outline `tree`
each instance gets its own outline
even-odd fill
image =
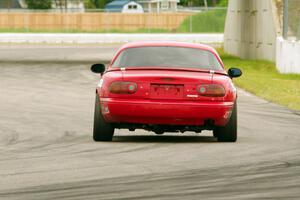
[[[111,2],[113,0],[86,0],[84,1],[85,7],[85,8],[92,9],[104,9],[106,4]]]
[[[207,0],[204,0],[204,5],[207,11],[208,8],[208,5]]]
[[[62,13],[65,8],[66,11],[68,3],[67,0],[54,0],[56,8],[60,8],[61,10]]]
[[[25,0],[26,3],[29,9],[50,9],[51,7],[51,0]]]
[[[212,0],[212,5],[214,8],[217,4],[217,0]]]
[[[95,6],[93,2],[91,1],[93,0],[84,0],[84,5],[86,9],[95,9]]]
[[[218,6],[223,7],[227,7],[228,5],[228,0],[220,0],[218,4]]]
[[[205,8],[207,4],[208,7],[213,7],[217,6],[222,7],[227,7],[228,1],[229,0],[180,0],[180,3],[179,4],[184,6],[188,6],[202,7],[204,6]]]

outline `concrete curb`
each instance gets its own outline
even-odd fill
[[[224,39],[224,34],[126,34],[104,33],[99,34],[95,33],[0,33],[0,43],[35,43],[58,44],[102,44],[109,43],[107,44],[118,43],[122,43],[138,41],[175,41],[184,42],[203,43],[210,44],[223,43]]]

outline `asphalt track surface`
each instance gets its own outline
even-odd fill
[[[118,129],[112,142],[93,142],[91,138],[95,87],[99,77],[89,71],[89,65],[97,59],[104,60],[110,57],[118,46],[83,46],[45,47],[37,45],[29,47],[27,45],[15,46],[1,45],[0,51],[0,199],[28,199],[33,200],[52,199],[202,199],[300,199],[300,116],[294,112],[256,97],[239,89],[238,112],[238,123],[239,137],[237,143],[218,143],[210,132],[178,134],[167,134],[160,136],[150,132],[141,131],[131,132]]]

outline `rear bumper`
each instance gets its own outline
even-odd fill
[[[231,115],[231,111],[233,107],[233,102],[205,102],[183,101],[159,100],[152,100],[130,99],[130,100],[110,98],[101,98],[100,100],[102,113],[106,121],[110,123],[128,123],[151,124],[185,125],[204,125],[206,120],[213,120],[215,125],[220,126],[226,125]]]

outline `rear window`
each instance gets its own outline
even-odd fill
[[[194,68],[212,70],[223,70],[221,65],[213,53],[204,50],[192,48],[163,46],[157,47],[142,47],[130,48],[123,50],[114,62],[112,67],[116,68],[125,67],[155,67]]]

